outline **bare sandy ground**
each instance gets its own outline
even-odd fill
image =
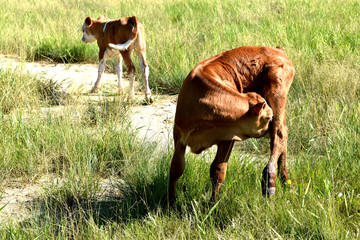
[[[47,62],[21,62],[19,58],[12,56],[0,55],[0,68],[9,68],[22,70],[41,77],[54,80],[62,85],[63,89],[67,92],[82,92],[87,97],[96,99],[99,95],[88,94],[96,79],[98,70],[98,66],[93,64],[55,64]],[[172,129],[175,112],[177,96],[158,95],[154,97],[154,103],[151,105],[143,105],[139,104],[134,106],[130,109],[130,115],[132,127],[136,129],[140,138],[144,138],[148,141],[156,141],[161,149],[168,148],[172,143]],[[7,204],[0,212],[0,222],[16,221],[20,221],[30,216],[31,212],[29,208],[29,203],[44,193],[44,188],[59,180],[54,176],[49,175],[27,184],[17,183],[15,179],[8,188],[2,189],[3,194],[0,200],[0,208]],[[105,72],[102,77],[102,92],[112,92],[116,93],[117,88],[116,75],[112,73]],[[100,184],[102,194],[107,194],[112,193],[112,183],[117,180],[103,179]],[[140,103],[144,98],[144,93],[136,91],[136,98]],[[124,78],[125,93],[127,93],[128,80]],[[137,82],[135,90],[139,88],[139,84]]]
[[[103,75],[101,81],[101,92],[98,94],[88,94],[92,87],[97,77],[98,65],[92,64],[54,64],[47,62],[20,62],[19,58],[12,56],[0,55],[0,68],[11,68],[26,71],[46,79],[51,79],[61,84],[64,90],[69,93],[74,92],[83,93],[85,97],[90,98],[93,100],[99,99],[102,93],[117,93],[117,78],[115,74],[106,72]],[[171,136],[173,120],[175,113],[177,96],[161,95],[155,95],[153,105],[147,105],[137,104],[130,109],[130,116],[133,128],[137,129],[140,137],[152,141],[157,141],[166,146],[169,141],[169,134]],[[137,102],[142,102],[144,98],[144,93],[137,90],[135,96]],[[129,84],[128,80],[124,76],[124,96],[127,96],[127,88]],[[135,89],[139,89],[139,82],[136,80]]]

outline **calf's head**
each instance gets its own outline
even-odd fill
[[[85,43],[90,43],[96,41],[96,38],[93,33],[91,27],[93,23],[93,20],[89,17],[88,16],[85,20],[83,25],[82,28],[83,35],[82,40]]]
[[[249,137],[264,137],[268,132],[269,128],[269,124],[271,121],[273,117],[273,112],[272,110],[263,98],[258,94],[251,92],[247,93],[247,95],[249,98],[249,110],[247,114],[246,125],[247,123],[248,129],[248,133]]]

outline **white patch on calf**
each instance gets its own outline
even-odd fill
[[[103,31],[104,33],[107,25],[111,20],[108,20],[105,24],[103,28]]]
[[[117,44],[109,43],[109,46],[114,49],[118,50],[123,51],[127,50],[133,41],[134,40],[129,40],[125,43],[121,44]]]
[[[86,24],[84,23],[82,27],[83,34],[82,41],[85,43],[90,43],[96,41],[96,37],[94,35],[90,34],[89,35],[86,31]]]
[[[268,190],[269,197],[270,196],[272,195],[275,194],[276,188],[274,187],[270,187]]]
[[[145,78],[148,79],[149,75],[149,68],[147,65],[145,68]]]

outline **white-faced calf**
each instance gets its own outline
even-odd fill
[[[129,98],[134,97],[134,90],[135,68],[130,56],[133,49],[139,59],[141,69],[145,84],[145,98],[148,103],[152,103],[151,91],[149,87],[148,76],[149,78],[149,68],[146,59],[146,48],[144,34],[144,26],[138,21],[136,17],[127,17],[114,20],[106,20],[105,16],[101,16],[96,20],[87,17],[82,27],[83,34],[82,41],[85,43],[90,43],[96,41],[99,47],[99,65],[98,76],[94,86],[90,92],[97,92],[100,85],[101,77],[105,69],[106,60],[116,58],[117,60],[115,67],[118,79],[118,86],[119,92],[123,89],[122,78],[122,59],[124,59],[127,69],[130,82],[129,94]]]

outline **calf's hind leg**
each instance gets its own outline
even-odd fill
[[[145,98],[148,104],[152,103],[153,101],[151,94],[151,91],[149,85],[149,79],[148,81],[149,75],[149,68],[146,59],[146,55],[144,50],[135,50],[135,51],[138,56],[140,64],[141,72],[142,70],[142,75],[144,80],[145,90]]]
[[[284,184],[288,181],[287,164],[287,141],[285,141],[284,144],[285,144],[283,153],[279,156],[278,163],[278,174],[280,178],[282,184]],[[288,130],[284,122],[284,126],[286,133],[287,136],[288,134]],[[286,138],[287,140],[287,137]]]
[[[120,94],[121,92],[123,87],[122,78],[122,58],[120,54],[118,54],[116,58],[117,61],[115,66],[115,70],[117,75],[118,81],[118,90]]]
[[[98,75],[97,79],[93,87],[90,92],[92,93],[96,93],[97,92],[99,88],[102,75],[104,73],[105,69],[106,60],[107,59],[103,58],[99,61]]]
[[[210,200],[211,202],[215,202],[219,192],[222,183],[224,182],[226,174],[227,167],[227,163],[231,153],[234,143],[234,141],[225,141],[219,143],[215,159],[211,165],[210,170],[210,177],[212,184],[212,195]]]
[[[131,59],[131,51],[129,50],[125,51],[122,51],[120,52],[124,60],[127,70],[130,83],[129,90],[129,100],[131,100],[133,99],[135,95],[134,90],[135,70],[135,69],[134,65]]]
[[[264,196],[272,196],[275,192],[276,169],[278,164],[279,164],[281,172],[281,178],[282,182],[286,182],[288,180],[287,171],[287,150],[288,130],[286,126],[285,110],[288,92],[293,79],[294,71],[292,67],[287,67],[285,65],[281,67],[274,67],[269,70],[268,75],[269,89],[268,93],[264,96],[272,110],[274,114],[270,129],[270,143],[271,153],[269,161],[263,171],[262,182],[262,192]]]
[[[171,205],[175,203],[176,195],[176,187],[179,179],[182,175],[184,171],[185,167],[185,154],[186,146],[182,144],[179,140],[180,136],[178,135],[180,134],[176,128],[176,125],[174,128],[174,135],[175,149],[173,157],[171,163],[169,176],[169,180],[167,193],[166,200],[169,205]]]

